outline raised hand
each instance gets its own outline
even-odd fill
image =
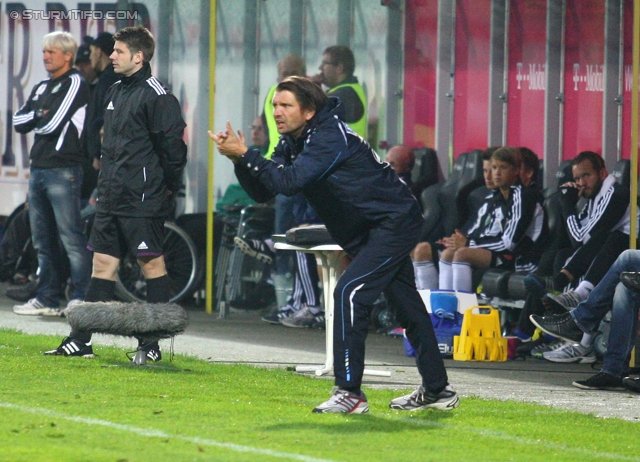
[[[225,132],[219,131],[216,135],[212,131],[208,131],[209,137],[215,142],[219,152],[223,155],[227,157],[235,163],[237,162],[242,155],[246,153],[248,149],[246,145],[244,133],[240,130],[236,133],[233,129],[230,122],[227,120]]]

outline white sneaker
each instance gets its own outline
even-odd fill
[[[552,351],[543,352],[543,358],[549,361],[559,363],[583,363],[590,364],[596,362],[596,355],[593,347],[588,348],[578,344],[574,344],[567,342],[561,347]]]
[[[38,298],[33,298],[28,301],[24,304],[20,305],[15,305],[13,308],[13,312],[20,315],[52,315],[47,313],[55,311],[59,314],[56,315],[59,316],[60,310],[55,308],[47,307],[43,304],[36,299]]]
[[[367,399],[364,393],[362,392],[358,395],[343,389],[335,387],[332,390],[333,395],[330,399],[313,409],[312,413],[337,413],[360,414],[368,413],[369,409]]]

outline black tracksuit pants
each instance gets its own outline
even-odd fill
[[[416,352],[416,362],[425,388],[432,392],[440,392],[449,382],[429,315],[416,288],[413,266],[409,255],[418,241],[419,229],[414,232],[411,226],[399,226],[395,229],[380,227],[371,231],[365,243],[350,254],[354,257],[338,282],[334,294],[334,364],[335,382],[338,387],[360,388],[364,368],[365,340],[368,332],[371,307],[382,291],[397,309],[396,318],[406,330],[407,337]]]

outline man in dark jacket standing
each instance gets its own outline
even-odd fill
[[[370,410],[361,386],[370,308],[383,290],[399,307],[398,318],[417,353],[416,361],[424,382],[414,393],[390,401],[393,409],[411,410],[429,408],[448,410],[458,406],[459,398],[450,386],[428,313],[416,289],[413,270],[409,254],[416,245],[422,223],[422,215],[417,202],[406,185],[400,181],[388,163],[382,162],[373,149],[343,122],[343,109],[339,99],[327,97],[318,86],[304,77],[289,77],[279,84],[274,97],[274,114],[278,130],[282,137],[271,160],[263,159],[256,150],[247,150],[242,133],[235,134],[229,122],[225,133],[208,134],[216,143],[220,152],[235,162],[235,172],[241,184],[256,201],[263,202],[277,194],[293,195],[301,191],[324,222],[331,235],[353,259],[339,281],[334,294],[335,305],[334,328],[334,366],[336,390],[330,399],[315,408],[313,412],[365,413]]]
[[[21,305],[13,306],[16,314],[60,316],[59,304],[61,285],[59,278],[59,269],[62,265],[62,257],[58,242],[59,235],[69,258],[74,291],[70,305],[81,300],[85,295],[90,276],[91,254],[86,248],[86,241],[80,216],[80,191],[83,180],[81,134],[90,92],[88,85],[77,70],[72,68],[78,44],[70,33],[64,32],[53,32],[44,36],[42,44],[44,65],[50,77],[36,85],[26,103],[13,117],[14,127],[18,133],[35,132],[35,139],[30,154],[30,173],[28,199],[30,221],[34,246],[38,253],[38,263],[40,271],[36,297]]]
[[[99,170],[99,160],[101,152],[101,142],[100,131],[103,125],[104,114],[105,110],[105,96],[108,90],[115,82],[119,80],[119,76],[114,71],[113,66],[109,57],[113,51],[114,45],[113,35],[108,32],[101,32],[90,45],[91,52],[90,56],[92,67],[99,77],[91,96],[91,101],[88,107],[87,112],[86,130],[87,132],[87,150],[95,168]]]
[[[166,302],[171,298],[170,285],[163,257],[164,222],[169,195],[178,191],[181,173],[186,163],[186,146],[183,139],[185,125],[177,99],[152,75],[149,63],[153,55],[155,44],[152,34],[144,27],[126,27],[114,35],[115,45],[111,58],[115,72],[123,78],[110,88],[105,97],[104,140],[102,145],[96,214],[89,245],[94,252],[92,278],[85,298],[87,302],[111,301],[114,295],[116,272],[122,257],[128,252],[136,255],[147,282],[147,302],[152,303]],[[72,331],[57,349],[45,354],[93,357],[90,333]],[[162,359],[158,343],[139,338],[138,350],[145,350],[147,359],[157,361]]]

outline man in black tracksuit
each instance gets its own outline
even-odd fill
[[[398,318],[416,352],[416,361],[424,383],[413,393],[391,401],[391,408],[409,410],[426,408],[449,409],[457,407],[460,399],[450,386],[428,313],[416,289],[413,270],[409,254],[416,244],[422,224],[421,212],[417,202],[406,185],[400,181],[388,163],[382,162],[366,141],[352,131],[343,121],[343,109],[339,99],[327,97],[317,85],[304,77],[290,77],[279,83],[274,98],[274,113],[278,131],[282,136],[271,160],[263,159],[257,151],[247,149],[242,134],[236,135],[228,122],[226,133],[209,134],[222,154],[228,156],[235,164],[235,172],[241,184],[256,201],[263,202],[280,193],[290,196],[302,192],[324,223],[332,236],[353,259],[338,282],[334,295],[335,308],[334,325],[334,370],[337,389],[329,400],[315,408],[314,412],[365,413],[369,410],[365,395],[360,389],[364,365],[365,343],[369,322],[369,310],[382,291],[399,307]]]
[[[34,246],[38,253],[38,262],[40,271],[36,297],[24,304],[14,306],[14,313],[25,315],[60,316],[60,268],[64,264],[58,241],[58,234],[69,258],[72,282],[74,289],[69,306],[85,297],[90,276],[91,256],[86,247],[86,240],[80,215],[80,192],[83,179],[83,150],[81,145],[82,125],[90,95],[89,87],[77,70],[72,68],[77,47],[75,39],[67,32],[58,31],[45,35],[42,45],[44,66],[50,77],[35,86],[26,102],[13,117],[13,124],[16,131],[23,134],[32,132],[36,135],[30,153],[30,173],[28,198],[30,223]]]
[[[153,55],[155,45],[152,34],[142,26],[124,28],[114,35],[115,44],[111,59],[116,73],[123,77],[108,90],[105,97],[104,138],[102,146],[95,218],[89,244],[94,253],[92,278],[85,298],[86,302],[111,301],[114,297],[116,272],[122,258],[129,252],[136,256],[147,281],[147,303],[169,302],[171,287],[163,259],[164,220],[166,215],[169,195],[177,193],[182,171],[186,163],[186,146],[183,140],[184,125],[178,100],[152,75],[149,62]],[[50,350],[47,354],[70,356],[93,356],[89,333],[73,331],[56,350]],[[141,338],[137,349],[145,351],[147,360],[157,361],[162,358],[157,341],[147,341]]]

